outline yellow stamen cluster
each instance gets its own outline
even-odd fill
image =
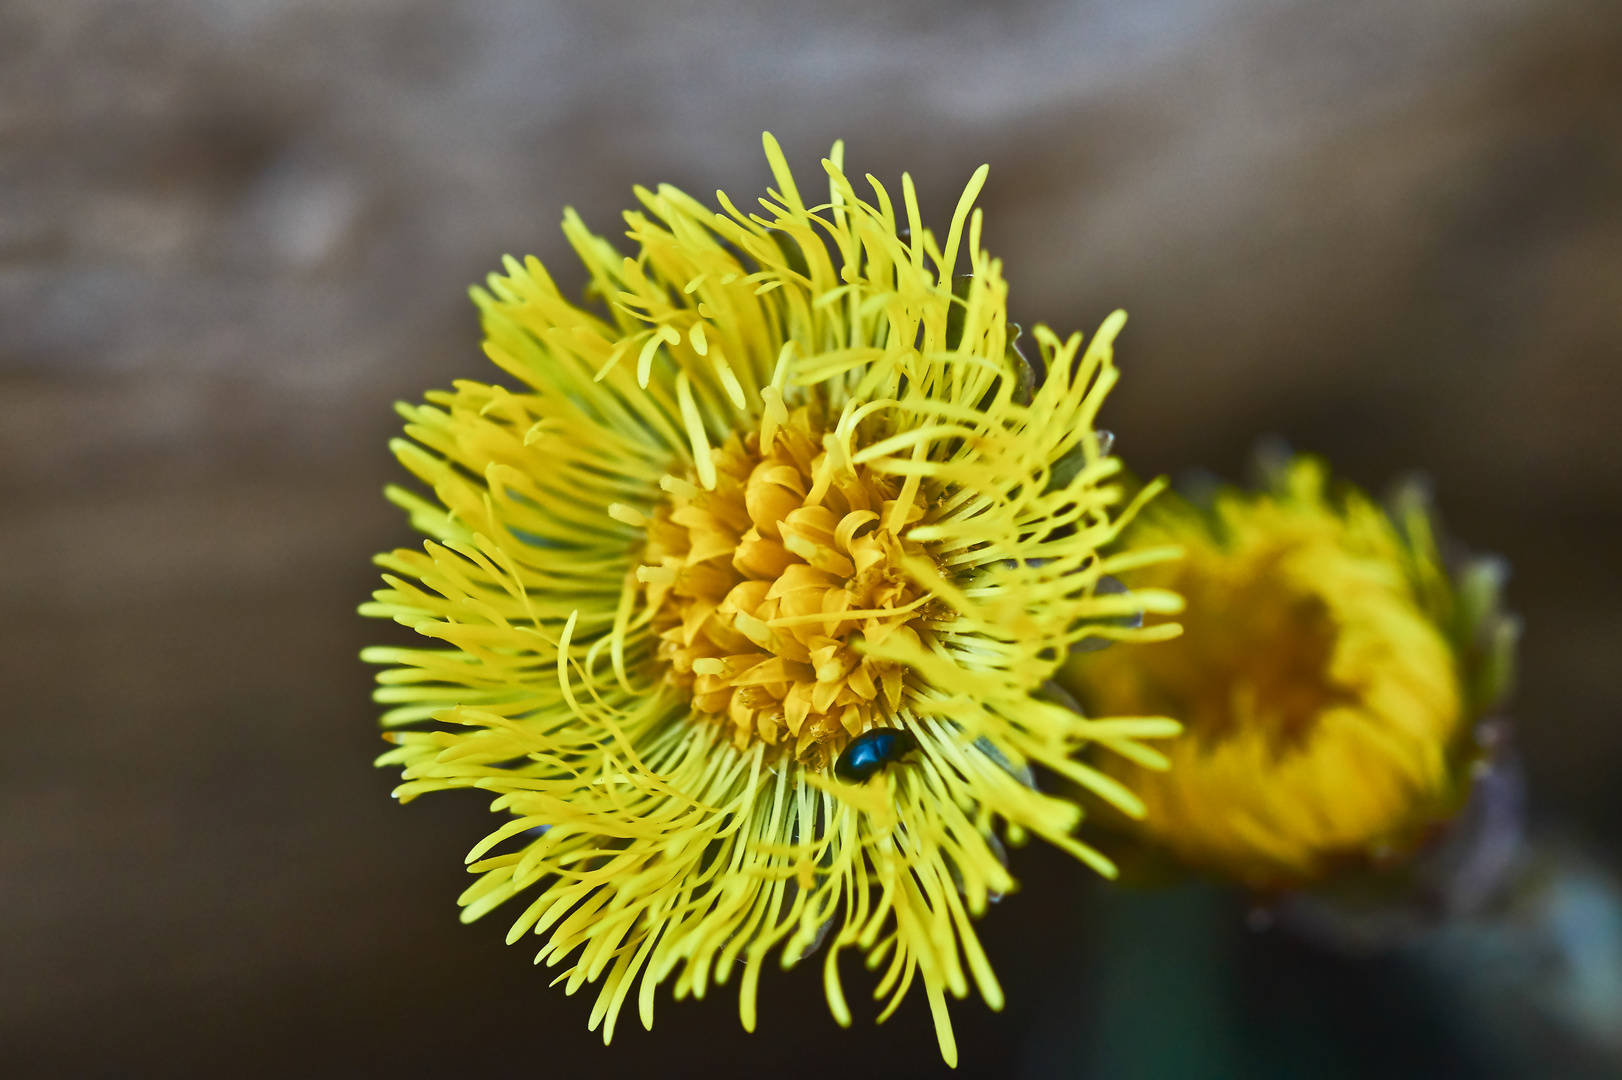
[[[638,569],[661,641],[657,655],[669,665],[665,679],[690,693],[696,712],[725,720],[740,750],[756,737],[775,747],[779,742],[807,763],[824,764],[852,737],[895,713],[902,699],[904,668],[900,663],[867,655],[866,645],[880,646],[893,637],[920,649],[931,598],[902,570],[902,558],[922,554],[922,546],[899,535],[925,513],[917,497],[901,502],[900,484],[863,466],[839,471],[809,408],[802,406],[783,418],[769,411],[760,432],[731,440],[714,454],[716,485],[712,492],[680,481],[648,527],[647,564]]]

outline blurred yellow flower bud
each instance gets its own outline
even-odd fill
[[[1300,456],[1277,460],[1261,492],[1221,489],[1205,507],[1172,495],[1152,503],[1123,540],[1128,550],[1180,545],[1184,559],[1142,569],[1128,584],[1173,589],[1187,599],[1183,636],[1145,647],[1074,654],[1058,678],[1091,715],[1163,714],[1185,722],[1186,735],[1163,748],[1170,765],[1164,771],[1122,759],[1100,763],[1142,797],[1148,813],[1131,828],[1189,865],[1223,873],[1260,889],[1313,882],[1344,863],[1384,863],[1410,850],[1463,803],[1476,753],[1472,723],[1501,696],[1507,682],[1518,624],[1497,607],[1504,571],[1497,559],[1471,561],[1450,581],[1437,551],[1423,488],[1412,483],[1397,496],[1390,514],[1351,486],[1331,485],[1322,460]]]

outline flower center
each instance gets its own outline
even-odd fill
[[[1211,742],[1238,736],[1263,736],[1278,753],[1305,742],[1326,709],[1358,700],[1354,689],[1336,682],[1331,673],[1340,630],[1323,596],[1294,586],[1272,557],[1232,574],[1201,573],[1194,555],[1175,582],[1187,600],[1183,639],[1149,659],[1177,670],[1161,672],[1161,685],[1179,688],[1176,715],[1184,717],[1193,736]]]
[[[648,546],[641,574],[669,683],[688,691],[695,711],[728,725],[739,748],[758,738],[817,766],[826,765],[851,738],[894,714],[903,696],[903,666],[863,654],[859,644],[878,645],[897,635],[918,645],[930,599],[901,569],[903,556],[922,556],[922,548],[897,534],[925,513],[921,498],[897,506],[902,484],[860,465],[835,468],[828,459],[821,426],[804,406],[766,434],[736,435],[712,453],[716,481],[711,491],[680,482],[647,526]]]

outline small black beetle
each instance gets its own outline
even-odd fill
[[[917,750],[919,745],[915,737],[909,732],[898,728],[880,727],[868,731],[853,739],[839,757],[834,768],[836,775],[850,782],[865,782],[886,765],[899,761],[907,754]]]

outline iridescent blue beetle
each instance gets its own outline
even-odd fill
[[[897,728],[881,727],[870,730],[851,740],[836,762],[834,771],[840,778],[853,783],[865,782],[887,765],[897,762],[920,747],[916,739],[910,732]]]

